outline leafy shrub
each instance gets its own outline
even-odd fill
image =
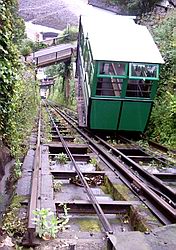
[[[176,145],[176,101],[175,90],[176,86],[175,82],[176,62],[176,56],[175,43],[176,39],[175,35],[176,11],[173,10],[168,12],[168,13],[163,19],[159,19],[159,21],[155,21],[155,25],[150,27],[150,29],[153,33],[156,42],[165,61],[165,64],[161,66],[160,78],[158,91],[158,95],[156,99],[154,107],[152,111],[149,127],[147,134],[152,138],[160,142],[170,146],[175,147]],[[152,16],[153,20],[155,18],[154,13]]]
[[[14,179],[17,180],[22,176],[22,172],[21,167],[22,164],[19,159],[17,159],[14,165],[14,167],[13,171],[14,169],[13,173]]]
[[[49,47],[47,45],[42,42],[34,42],[31,40],[27,38],[28,39],[23,39],[20,44],[19,47],[19,49],[22,55],[24,56],[28,56],[30,53],[35,52],[41,49]]]
[[[24,199],[24,197],[16,195],[13,198],[8,210],[6,214],[3,215],[3,219],[2,224],[3,224],[2,229],[6,231],[6,233],[10,236],[16,235],[21,236],[25,233],[26,229],[25,220],[24,218],[19,218],[19,211],[21,207],[21,203]]]
[[[40,238],[44,238],[49,237],[56,238],[56,237],[58,230],[58,219],[54,214],[54,213],[49,210],[51,209],[46,209],[42,208],[41,210],[37,209],[34,211],[33,212],[34,216],[35,214],[34,222],[35,226],[36,224],[36,232],[39,236]]]
[[[39,236],[41,238],[45,239],[52,238],[56,238],[57,234],[59,230],[64,230],[66,227],[67,222],[68,224],[69,218],[68,213],[68,209],[66,206],[66,204],[62,204],[59,206],[63,206],[64,212],[64,216],[63,214],[62,218],[57,218],[52,211],[49,210],[51,209],[46,209],[42,208],[41,210],[37,209],[34,212],[33,210],[33,214],[35,215],[34,221],[35,226],[36,224],[36,232]]]
[[[30,55],[32,52],[32,51],[31,47],[27,46],[23,46],[25,47],[20,48],[20,51],[23,56],[24,56],[24,57],[26,61],[26,57]]]
[[[22,145],[23,143],[29,128],[31,128],[31,122],[34,116],[36,111],[37,101],[36,95],[37,89],[36,85],[31,73],[27,73],[27,69],[23,67],[19,60],[20,56],[18,49],[18,46],[14,43],[14,39],[21,39],[21,34],[19,38],[15,34],[17,27],[15,23],[19,17],[17,11],[18,2],[15,0],[11,1],[1,0],[0,9],[0,21],[1,25],[0,34],[0,135],[2,136],[3,142],[11,148],[11,152],[14,157],[19,158],[23,152],[23,148]],[[19,44],[19,40],[15,42]],[[22,28],[19,32],[22,32]]]
[[[53,188],[55,192],[60,192],[62,187],[62,182],[57,180],[54,180],[53,183]]]
[[[55,159],[57,163],[64,164],[66,164],[68,160],[68,159],[67,155],[62,152],[63,153],[59,153],[57,156],[56,155],[54,159]]]
[[[57,41],[59,42],[56,43],[60,44],[61,43],[65,43],[75,41],[77,40],[78,32],[78,28],[74,26],[68,26],[62,33],[63,36],[64,37]]]

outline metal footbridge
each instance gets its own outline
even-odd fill
[[[35,63],[37,67],[45,67],[51,65],[55,63],[66,62],[71,60],[72,55],[76,49],[76,44],[60,44],[62,45],[58,45],[43,49],[42,49],[38,51],[33,54],[33,60]]]

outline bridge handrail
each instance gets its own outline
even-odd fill
[[[41,42],[48,45],[47,43],[48,42],[52,41],[52,44],[49,44],[49,46],[55,45],[59,45],[57,44],[56,43],[56,42],[63,38],[70,36],[68,35],[70,34],[66,34],[61,36],[56,37],[43,40]]]
[[[73,52],[73,48],[71,46],[70,48],[66,48],[59,51],[53,52],[49,52],[51,53],[41,55],[36,57],[34,57],[35,64],[38,65],[43,63],[46,62],[56,61],[60,58],[69,57],[71,56]]]

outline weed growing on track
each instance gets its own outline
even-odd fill
[[[21,207],[21,203],[25,198],[25,197],[17,195],[16,194],[13,198],[8,210],[6,214],[4,214],[2,224],[3,224],[2,229],[6,231],[9,236],[13,236],[17,235],[22,237],[26,230],[25,218],[19,218],[18,214]]]
[[[62,182],[57,180],[54,180],[53,182],[53,186],[54,192],[60,192],[62,188]]]
[[[22,166],[22,164],[19,159],[17,159],[14,165],[13,174],[13,176],[15,181],[19,179],[22,175],[21,164]]]
[[[66,154],[62,152],[63,153],[60,153],[54,157],[54,160],[57,162],[55,163],[62,164],[66,164],[68,160],[68,158]]]
[[[59,231],[60,230],[62,231],[66,229],[67,228],[66,225],[67,224],[69,220],[68,211],[66,204],[60,204],[60,206],[63,206],[64,214],[61,218],[59,218],[48,208],[46,209],[42,208],[41,210],[37,209],[33,211],[33,213],[35,216],[34,221],[35,226],[36,224],[36,232],[40,238],[42,238],[45,240],[53,238],[56,238]]]

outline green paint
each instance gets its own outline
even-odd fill
[[[92,100],[91,110],[90,113],[91,113],[90,118],[90,128],[93,129],[102,129],[115,130],[117,129],[118,117],[119,119],[120,106],[121,102],[113,101],[109,100],[102,100],[98,99],[96,100]]]
[[[126,97],[126,93],[128,81],[128,63],[124,64],[126,65],[125,69],[126,75],[124,76],[120,76],[120,78],[124,78],[122,86],[121,96],[96,96],[97,80],[97,76],[99,77],[98,73],[100,69],[99,68],[100,61],[96,61],[94,69],[94,74],[91,81],[93,82],[91,88],[91,92],[92,102],[90,106],[90,120],[89,124],[91,129],[114,130],[127,131],[131,131],[144,132],[150,113],[152,106],[151,100],[155,97],[157,88],[157,82],[153,80],[153,84],[151,90],[151,94],[150,99],[146,99],[137,97],[130,98]],[[104,77],[111,77],[113,76],[107,75],[101,75]],[[120,111],[122,105],[122,109],[120,113]],[[106,99],[107,100],[101,100]]]
[[[155,80],[159,80],[159,65],[157,64],[152,64],[138,63],[135,62],[135,64],[142,65],[156,66],[157,68],[157,70],[156,77],[149,77],[145,76],[147,77],[141,76],[133,76],[132,73],[132,63],[129,63],[129,78],[132,79],[140,79]]]
[[[112,75],[101,74],[100,71],[100,64],[102,63],[106,63],[104,64],[109,63],[107,64],[112,63],[117,63],[125,65],[125,71],[124,75],[113,75],[113,79],[114,78],[125,78],[127,77],[128,69],[128,63],[117,61],[98,61],[98,66],[97,77],[102,77],[106,78],[107,77],[111,78],[112,76]]]
[[[101,230],[100,225],[98,220],[94,219],[83,219],[79,218],[78,220],[77,218],[77,223],[79,224],[80,228],[81,231],[86,232],[101,232]]]
[[[132,131],[139,131],[143,132],[145,129],[147,123],[151,108],[152,104],[151,102],[142,102],[138,101],[134,102],[127,101],[123,102],[122,110],[120,119],[119,128],[118,128],[119,130]]]
[[[157,81],[159,78],[159,65],[148,62],[126,62],[115,61],[93,60],[93,53],[91,49],[91,45],[86,33],[84,34],[83,28],[80,21],[80,28],[82,51],[83,57],[82,68],[85,68],[86,74],[82,75],[83,81],[83,90],[85,101],[85,105],[88,106],[88,120],[89,118],[88,124],[91,129],[129,131],[144,132],[148,121],[152,106],[152,101],[156,95],[157,85]],[[96,95],[97,83],[97,78],[111,78],[122,79],[123,81],[121,92],[121,96],[100,96]],[[136,97],[126,97],[126,93],[129,78],[136,80],[140,79],[145,80],[152,80],[152,82],[150,98]],[[156,66],[156,74],[151,77],[145,75],[145,77],[140,75],[138,76],[132,75],[132,64],[141,65],[145,65]],[[102,74],[100,67],[100,63],[119,63],[125,65],[124,70],[125,72],[121,73],[121,75],[115,75],[118,73],[113,72],[114,75],[108,74]],[[90,97],[88,91],[88,87],[90,87]],[[83,45],[82,40],[85,40]]]
[[[126,94],[127,87],[128,83],[128,79],[124,79],[123,82],[122,87],[121,98],[125,98]]]
[[[155,98],[157,90],[158,85],[158,81],[154,81],[152,82],[151,93],[150,98],[153,100]]]
[[[91,96],[95,96],[96,92],[97,84],[97,78],[96,74],[97,76],[98,65],[97,61],[95,61],[94,68],[94,74],[92,77],[93,84],[92,82]]]

